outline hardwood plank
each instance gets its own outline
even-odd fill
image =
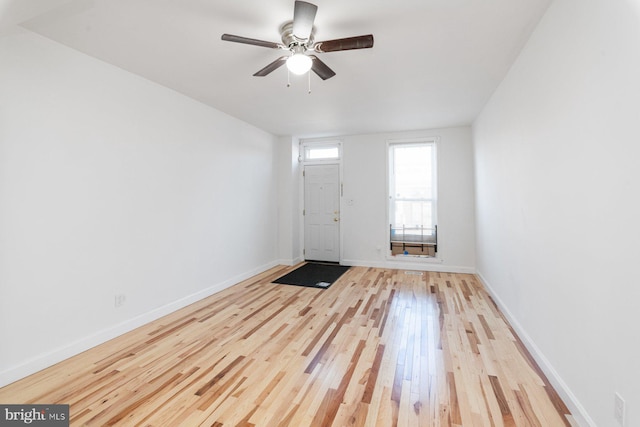
[[[475,275],[444,273],[405,274],[403,270],[353,267],[326,291],[270,283],[294,267],[276,267],[133,331],[0,389],[1,403],[70,403],[71,425],[125,425],[156,426],[177,425],[240,426],[417,426],[440,427],[569,426],[575,424],[568,410]]]

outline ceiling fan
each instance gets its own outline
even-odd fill
[[[285,23],[280,28],[282,43],[278,43],[260,40],[228,34],[222,34],[221,40],[276,49],[288,50],[291,54],[280,57],[252,75],[262,77],[267,75],[286,63],[288,70],[295,74],[303,74],[311,70],[324,80],[334,76],[335,72],[330,68],[315,55],[307,53],[312,52],[320,53],[369,48],[373,47],[374,40],[372,34],[318,42],[314,42],[315,29],[313,25],[317,9],[316,5],[304,1],[296,0],[294,6],[294,19]]]

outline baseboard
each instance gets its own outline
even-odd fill
[[[417,259],[409,261],[400,261],[390,260],[372,261],[345,259],[341,260],[341,264],[345,265],[354,266],[370,267],[392,269],[415,270],[424,271],[445,272],[454,273],[475,274],[476,272],[475,267],[458,266],[454,266],[443,264],[441,259],[433,258],[435,259]]]
[[[0,388],[78,354],[171,313],[187,306],[265,271],[278,265],[280,261],[273,261],[213,285],[207,288],[127,320],[111,327],[102,330],[96,333],[37,356],[22,363],[0,372]]]
[[[281,265],[290,266],[296,265],[304,261],[303,260],[301,257],[300,257],[296,257],[298,258],[290,259],[279,259],[277,262],[277,264]]]
[[[534,359],[544,373],[551,384],[565,403],[571,412],[575,420],[580,426],[589,427],[597,427],[596,423],[593,421],[571,390],[518,321],[512,314],[483,275],[476,271],[476,275],[498,306],[505,317]]]

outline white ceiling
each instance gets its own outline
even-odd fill
[[[374,34],[375,46],[369,49],[318,54],[338,75],[325,81],[311,74],[311,94],[307,94],[307,77],[291,77],[292,86],[288,88],[286,66],[265,77],[252,77],[254,73],[284,53],[278,50],[221,41],[220,36],[227,33],[280,43],[278,28],[284,22],[292,19],[294,0],[14,0],[1,0],[0,9],[4,21],[20,21],[25,28],[182,93],[274,134],[307,137],[410,130],[470,124],[505,74],[551,0],[309,0],[319,6],[315,22],[317,41],[367,34]]]

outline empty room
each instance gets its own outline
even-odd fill
[[[640,288],[634,269],[640,249],[640,0],[400,0],[395,2],[162,0],[0,0],[0,425],[95,426],[501,426],[640,427]]]

